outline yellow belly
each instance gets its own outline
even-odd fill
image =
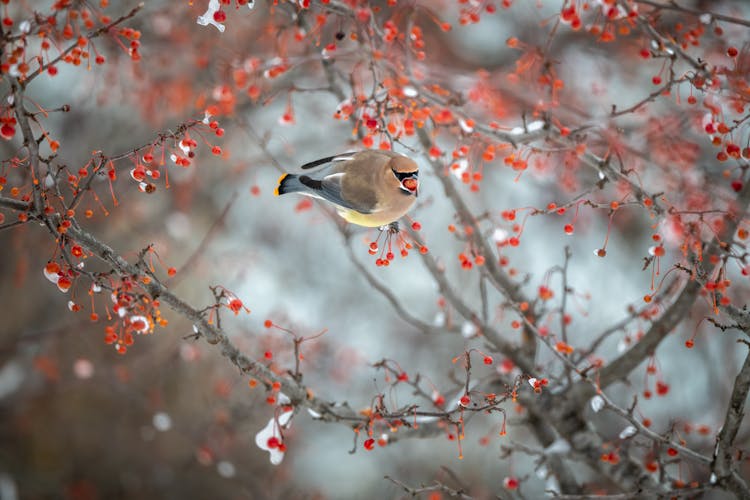
[[[338,208],[338,213],[342,218],[351,223],[366,227],[378,227],[390,224],[392,222],[401,218],[405,212],[395,214],[382,212],[370,214],[365,214],[342,208]]]

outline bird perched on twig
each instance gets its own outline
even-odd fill
[[[418,194],[418,165],[408,157],[389,151],[364,150],[359,152],[347,153],[320,159],[303,165],[301,169],[310,171],[303,174],[285,174],[281,176],[275,194],[297,193],[325,200],[336,205],[339,215],[349,222],[368,227],[378,227],[388,225],[397,221],[412,207]]]

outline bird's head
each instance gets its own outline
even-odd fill
[[[396,157],[391,162],[391,170],[399,183],[399,187],[404,194],[417,196],[419,187],[418,176],[418,165],[412,160],[406,157]]]

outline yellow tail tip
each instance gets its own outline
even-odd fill
[[[277,182],[277,186],[274,190],[274,195],[276,196],[280,196],[279,189],[281,185],[281,184],[285,178],[290,174],[286,173],[283,173],[279,178]]]

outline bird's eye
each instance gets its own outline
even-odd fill
[[[394,175],[399,181],[403,181],[408,178],[415,178],[415,180],[418,176],[418,172],[398,172],[394,169],[392,169],[392,171]]]

